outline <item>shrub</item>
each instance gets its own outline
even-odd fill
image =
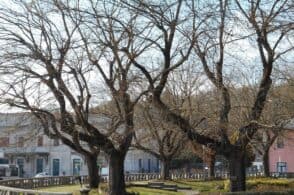
[[[248,181],[247,182],[247,189],[252,190],[264,191],[275,190],[281,190],[281,188],[285,188],[290,186],[291,182],[290,180],[285,179],[281,179],[263,178],[258,178],[256,179],[252,179]]]
[[[292,192],[290,191],[286,191],[284,192],[230,192],[223,194],[226,195],[290,195],[294,192],[292,190]]]
[[[260,192],[255,192],[256,195],[256,193],[260,194],[262,191],[266,191],[266,192],[267,193],[271,193],[267,191],[283,191],[287,190],[284,188],[291,188],[294,184],[294,182],[290,180],[284,179],[265,178],[255,178],[253,179],[247,180],[247,190],[259,191]],[[224,189],[225,191],[229,191],[230,186],[230,182],[231,181],[228,180],[224,181]],[[246,192],[249,193],[254,193],[252,192]],[[263,195],[266,193],[262,193],[262,195]],[[277,195],[277,192],[273,192],[276,193]]]
[[[229,191],[230,187],[230,181],[229,180],[225,180],[224,183],[224,189],[225,191]]]

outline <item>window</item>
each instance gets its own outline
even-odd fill
[[[81,160],[79,159],[73,159],[73,175],[76,176],[80,175],[81,165]]]
[[[277,140],[276,144],[277,142],[277,148],[284,148],[284,141],[282,137],[278,137]]]
[[[43,146],[43,136],[38,136],[37,145],[38,146]]]
[[[151,159],[148,159],[148,173],[152,172],[151,171]]]
[[[9,137],[0,137],[0,147],[8,147],[9,145]]]
[[[9,164],[9,160],[6,158],[0,158],[0,164]]]
[[[17,142],[18,147],[24,147],[24,137],[20,136],[22,137],[18,137],[18,144]]]
[[[260,161],[261,163],[262,159],[262,155],[258,153],[256,153],[255,156],[255,161]]]
[[[10,165],[9,170],[10,168],[10,176],[15,176],[13,177],[18,176],[19,176],[19,171],[18,167],[14,165]]]
[[[143,171],[142,170],[142,159],[139,159],[138,162],[139,172]]]
[[[157,172],[159,172],[160,168],[160,164],[159,159],[156,159],[156,164]]]
[[[0,167],[0,177],[6,176],[6,171],[5,167]]]
[[[277,172],[282,173],[287,172],[287,163],[285,162],[277,162]]]
[[[59,140],[58,139],[54,139],[53,144],[55,146],[59,146]]]

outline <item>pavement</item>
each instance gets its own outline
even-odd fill
[[[178,192],[182,192],[186,194],[184,195],[197,195],[201,194],[197,191],[193,190],[178,190]]]

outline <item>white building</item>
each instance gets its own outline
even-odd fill
[[[10,164],[16,164],[19,166],[22,177],[31,177],[40,172],[47,172],[51,175],[55,176],[62,175],[73,175],[78,174],[83,175],[87,175],[87,167],[84,158],[79,154],[60,142],[59,140],[52,140],[50,139],[42,133],[42,129],[33,121],[29,114],[19,113],[15,113],[11,114],[0,114],[0,153],[4,153],[4,158],[8,159]],[[144,172],[158,172],[159,168],[159,161],[151,155],[137,150],[131,149],[127,154],[125,161],[125,172],[133,173]],[[100,157],[97,162],[103,166],[102,173],[107,174],[108,172],[106,160]]]

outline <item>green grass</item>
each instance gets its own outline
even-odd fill
[[[257,178],[255,179],[251,179],[247,181],[247,186],[248,190],[253,191],[260,191],[258,192],[267,191],[282,191],[292,189],[294,189],[294,179],[287,179],[279,178],[281,179],[267,178]]]
[[[79,194],[80,186],[81,185],[69,185],[65,186],[59,186],[44,188],[39,188],[37,189],[41,191],[52,192],[72,192],[75,194],[73,195],[77,195]],[[96,193],[91,192],[91,195],[93,195]]]
[[[129,192],[136,192],[141,194],[139,195],[158,195],[156,194],[163,195],[184,195],[184,193],[180,192],[175,192],[163,190],[152,189],[140,187],[131,187],[126,190]]]
[[[286,191],[284,190],[294,189],[294,179],[285,179],[279,178],[281,179],[269,178],[253,178],[247,180],[247,190],[250,191]],[[174,184],[193,187],[191,188],[195,190],[196,190],[200,192],[227,192],[229,189],[229,180],[222,180],[204,181],[182,180],[178,180],[176,181],[168,182]]]
[[[223,188],[225,180],[219,180],[207,181],[189,180],[177,180],[175,181],[167,182],[172,184],[176,184],[179,186],[186,186],[190,187],[194,190],[196,190],[200,192],[206,192],[221,191],[225,191],[218,188]]]
[[[163,190],[152,189],[140,187],[129,187],[128,186],[127,191],[130,192],[140,193],[140,195],[180,195],[184,195],[183,193],[179,192],[174,192]],[[39,188],[38,190],[42,191],[51,192],[73,192],[74,195],[79,195],[80,186],[78,185],[73,185],[69,186],[64,186],[45,188]],[[90,193],[90,195],[105,195],[108,193],[103,192],[106,188],[106,184],[102,184],[100,187],[102,190],[93,190]]]
[[[80,189],[80,186],[78,185],[67,185],[65,186],[57,186],[45,188],[38,188],[37,190],[49,192],[72,192],[76,191]]]

